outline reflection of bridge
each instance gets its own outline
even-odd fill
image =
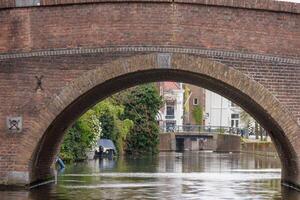
[[[207,126],[193,125],[184,125],[182,126],[169,126],[171,127],[160,126],[160,151],[177,151],[190,150],[194,151],[203,150],[210,150],[222,152],[236,152],[240,151],[240,133],[244,131],[238,128],[226,127]]]

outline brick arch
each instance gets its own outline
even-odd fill
[[[70,82],[57,94],[53,98],[51,102],[43,112],[39,115],[40,122],[29,132],[39,138],[39,142],[28,147],[29,151],[18,157],[25,162],[30,160],[29,164],[30,182],[32,182],[44,179],[51,175],[50,167],[58,150],[64,134],[67,128],[82,114],[88,109],[99,101],[109,96],[118,91],[138,84],[155,81],[171,80],[185,82],[203,87],[218,93],[228,98],[242,107],[258,120],[270,134],[279,154],[282,164],[282,179],[285,183],[296,186],[300,185],[298,153],[299,140],[294,139],[299,131],[299,126],[288,110],[283,107],[280,103],[265,87],[239,71],[231,67],[214,61],[183,53],[161,54],[155,54],[153,53],[117,59],[87,72],[80,77]],[[170,56],[170,60],[164,60]]]

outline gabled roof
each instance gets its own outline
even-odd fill
[[[163,82],[162,84],[163,90],[169,90],[176,89],[180,89],[180,84],[176,82]]]

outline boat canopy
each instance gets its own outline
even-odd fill
[[[116,150],[115,146],[112,140],[108,139],[102,139],[98,140],[97,144],[99,148],[101,146],[107,149],[111,149]]]

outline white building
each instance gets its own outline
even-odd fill
[[[210,126],[237,127],[241,128],[240,118],[241,108],[237,106],[229,100],[215,93],[208,90],[206,90],[205,93],[205,124],[206,126]]]
[[[183,122],[183,100],[184,90],[182,86],[182,83],[172,82],[161,82],[159,85],[160,91],[160,95],[162,96],[164,103],[163,107],[160,109],[159,116],[160,126],[163,126],[167,130],[171,129],[176,126],[182,126]]]
[[[220,127],[236,127],[241,128],[242,126],[240,118],[240,114],[242,109],[233,103],[229,100],[215,93],[205,89],[205,93],[204,98],[205,98],[204,111],[204,116],[205,126]],[[160,94],[163,98],[164,104],[160,110],[158,118],[160,126],[165,128],[165,130],[169,130],[176,126],[176,127],[184,125],[183,124],[184,108],[183,104],[184,100],[184,91],[182,83],[172,82],[161,82],[159,84]]]

